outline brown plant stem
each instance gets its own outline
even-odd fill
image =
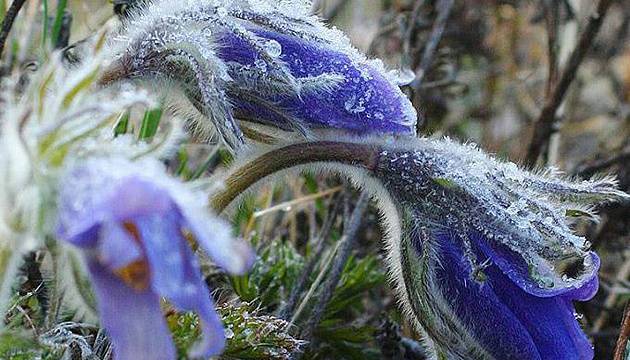
[[[455,3],[454,0],[439,0],[436,6],[438,12],[431,34],[423,52],[418,71],[416,71],[416,78],[410,85],[414,91],[420,90],[426,75],[433,64],[436,51],[445,31],[447,23]]]
[[[617,341],[614,354],[614,360],[624,360],[624,356],[630,339],[630,301],[626,305],[622,321],[621,327],[620,334]]]
[[[548,43],[548,79],[545,91],[545,97],[548,98],[552,93],[554,85],[558,82],[558,41],[559,19],[559,13],[560,3],[555,0],[544,0],[545,12],[545,20],[547,29]]]
[[[595,38],[599,31],[607,13],[614,0],[600,0],[596,10],[591,16],[582,34],[576,47],[570,56],[566,66],[560,77],[547,98],[541,113],[536,123],[536,127],[526,154],[525,162],[530,168],[534,165],[541,154],[547,146],[552,133],[553,135],[557,111],[562,103],[569,88],[576,76],[578,70],[586,55],[593,45]]]
[[[14,0],[9,8],[7,12],[0,28],[0,58],[1,58],[7,39],[16,17],[26,1],[27,0]]]
[[[289,145],[268,151],[240,168],[233,173],[224,181],[225,189],[211,197],[210,204],[217,212],[221,212],[238,196],[260,180],[277,172],[301,165],[320,162],[332,162],[346,164],[369,169],[374,169],[377,153],[375,145],[329,141],[318,141],[316,142],[306,142]]]

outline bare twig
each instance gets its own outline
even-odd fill
[[[2,56],[3,50],[7,39],[16,17],[26,1],[27,0],[14,0],[9,8],[7,12],[0,28],[0,57]]]
[[[553,0],[544,0],[545,12],[545,17],[547,29],[548,43],[548,69],[549,75],[545,94],[545,98],[549,98],[554,87],[558,80],[558,40],[559,18],[559,12],[560,2]]]
[[[615,282],[621,282],[627,280],[630,275],[630,257],[628,257],[618,271],[615,277]],[[595,322],[593,326],[593,331],[598,331],[602,330],[608,320],[609,316],[609,311],[602,311],[600,315]],[[618,301],[619,295],[617,292],[611,290],[604,302],[605,309],[611,309],[616,303]]]
[[[525,161],[530,167],[534,165],[548,143],[550,137],[554,131],[554,126],[558,109],[563,102],[565,96],[571,84],[575,78],[579,67],[583,61],[587,53],[591,48],[604,20],[606,14],[614,0],[600,0],[596,10],[591,16],[586,27],[579,40],[578,44],[571,55],[561,76],[550,95],[547,99],[536,125],[534,133],[528,149]]]
[[[403,65],[402,63],[403,68],[408,68],[412,66],[411,62],[412,54],[412,43],[415,38],[417,28],[417,24],[420,13],[425,2],[424,0],[416,0],[413,11],[410,16],[409,22],[406,29],[403,40]]]
[[[321,320],[327,305],[328,305],[341,278],[343,269],[357,241],[357,233],[361,224],[363,216],[369,203],[369,195],[364,191],[360,196],[353,211],[350,219],[342,237],[342,242],[327,279],[323,287],[317,302],[314,306],[311,315],[306,324],[301,334],[301,338],[306,339],[311,339],[314,332]],[[302,353],[295,354],[294,359],[299,359]]]
[[[624,356],[630,339],[630,300],[626,305],[621,325],[620,333],[616,345],[613,360],[624,360]]]
[[[630,146],[621,151],[620,153],[613,155],[603,159],[590,162],[584,164],[578,167],[575,172],[578,175],[585,177],[591,176],[596,173],[604,170],[614,165],[619,163],[623,163],[630,160]]]
[[[454,0],[439,0],[436,6],[438,15],[437,16],[429,39],[424,49],[419,68],[416,72],[416,78],[410,85],[413,90],[418,91],[421,87],[425,77],[433,64],[434,58],[439,44],[443,36],[446,26],[454,5]]]

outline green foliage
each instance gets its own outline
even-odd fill
[[[129,125],[130,113],[129,111],[125,111],[121,116],[118,121],[115,127],[114,128],[114,135],[117,136],[125,134],[128,132]]]
[[[162,106],[146,111],[140,127],[139,138],[142,140],[152,138],[157,132],[160,121],[162,117],[163,111]]]
[[[59,38],[62,25],[63,21],[63,17],[67,4],[67,0],[59,0],[58,3],[56,13],[55,20],[53,24],[51,36],[51,42],[53,47],[56,45]]]
[[[37,357],[40,352],[38,344],[27,333],[20,334],[15,332],[0,334],[0,358],[10,360],[29,360]]]
[[[385,279],[385,274],[381,267],[377,258],[373,256],[368,256],[359,260],[352,258],[349,259],[344,268],[340,284],[335,291],[332,299],[326,309],[324,319],[334,319],[339,316],[344,310],[353,309],[359,312],[364,310],[363,303],[359,300],[364,297],[365,293],[383,283]]]
[[[366,311],[364,299],[369,291],[383,284],[385,280],[385,276],[376,257],[372,256],[368,256],[359,260],[353,258],[349,259],[345,266],[340,283],[326,309],[323,321],[319,325],[314,336],[319,346],[312,354],[308,354],[310,359],[380,359],[380,351],[375,344],[375,327],[368,324],[356,324],[354,320],[358,318]]]
[[[304,264],[304,260],[291,245],[278,241],[273,241],[270,245],[263,249],[258,259],[253,268],[247,275],[231,278],[234,289],[241,299],[245,301],[258,303],[263,308],[275,308],[282,300],[287,298],[291,288],[300,276],[300,272]]]
[[[366,310],[364,299],[370,291],[382,285],[386,279],[378,258],[372,255],[361,259],[350,258],[344,268],[340,282],[325,310],[324,318],[316,330],[313,339],[305,339],[319,344],[314,351],[305,355],[304,359],[378,359],[380,354],[375,341],[375,327],[369,324],[357,324],[356,321]],[[290,292],[300,275],[305,261],[292,245],[281,241],[273,241],[259,252],[259,258],[248,275],[230,278],[233,289],[242,300],[257,304],[266,312],[271,312],[288,299]],[[300,328],[310,313],[306,309],[299,318],[296,329]],[[307,288],[311,286],[317,275],[314,271],[307,284]],[[307,306],[311,306],[312,300]]]
[[[258,314],[258,310],[253,309],[249,304],[245,303],[240,305],[227,305],[218,308],[226,330],[227,344],[222,359],[288,359],[290,354],[298,350],[305,343],[292,337],[288,332],[288,323],[275,317]],[[180,359],[186,359],[186,352],[199,338],[200,334],[198,317],[193,313],[179,314],[174,313],[168,317],[168,323],[174,337]]]

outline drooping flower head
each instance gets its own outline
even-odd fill
[[[193,357],[217,355],[222,351],[225,340],[222,326],[190,245],[192,239],[206,252],[215,263],[231,273],[243,273],[252,262],[250,249],[243,243],[232,239],[227,225],[209,215],[204,205],[204,196],[188,190],[183,185],[167,177],[161,164],[156,160],[148,159],[133,163],[125,158],[93,158],[69,169],[61,182],[57,236],[82,250],[97,300],[99,316],[114,345],[116,359],[175,359],[175,349],[160,307],[160,298],[164,297],[180,310],[196,312],[201,320],[203,339],[191,353]]]
[[[615,182],[609,178],[578,183],[566,181],[551,173],[537,175],[518,169],[515,164],[496,161],[472,145],[463,146],[451,141],[418,140],[406,145],[386,145],[379,150],[373,173],[386,187],[391,195],[402,224],[400,242],[390,243],[389,253],[392,270],[406,310],[413,314],[418,326],[424,330],[437,353],[449,359],[481,358],[486,359],[591,359],[594,351],[576,319],[572,301],[588,301],[597,292],[599,259],[585,239],[574,234],[568,225],[572,216],[591,214],[591,203],[629,197],[614,188]]]
[[[449,140],[390,138],[336,138],[329,140],[303,141],[264,147],[260,157],[235,169],[225,183],[237,176],[254,185],[280,170],[311,168],[315,171],[336,172],[346,175],[376,198],[386,226],[386,260],[398,298],[407,316],[427,340],[427,344],[437,359],[592,359],[593,350],[576,317],[572,302],[589,300],[597,292],[599,259],[585,239],[573,233],[569,225],[578,216],[594,217],[592,206],[597,203],[630,199],[628,195],[615,189],[616,182],[611,177],[579,182],[568,181],[551,171],[537,174],[519,169],[515,164],[497,161],[472,145],[462,145]],[[227,207],[234,198],[228,191],[213,196],[213,204],[219,208]]]
[[[308,15],[311,2],[300,0],[274,2],[262,0],[172,2],[164,0],[156,0],[132,13],[122,32],[113,43],[113,51],[117,56],[103,82],[132,78],[173,80],[181,85],[193,105],[209,118],[229,145],[236,146],[242,141],[241,131],[234,119],[263,124],[286,130],[296,130],[306,134],[311,129],[339,129],[358,134],[381,133],[414,134],[417,115],[411,104],[397,86],[403,80],[393,72],[386,72],[381,61],[370,61],[350,45],[346,36],[338,30],[326,27],[317,17]]]

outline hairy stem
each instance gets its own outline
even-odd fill
[[[378,148],[373,145],[332,141],[318,141],[297,143],[271,150],[248,162],[230,175],[224,182],[225,189],[210,198],[210,204],[217,212],[221,212],[240,194],[260,180],[277,172],[301,165],[320,162],[331,162],[352,165],[368,169],[374,169]]]

